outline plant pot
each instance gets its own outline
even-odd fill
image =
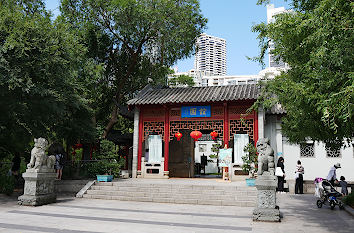
[[[255,180],[257,179],[253,178],[246,178],[246,185],[249,186],[255,186]]]
[[[97,177],[97,181],[100,182],[111,182],[113,179],[113,175],[96,175]]]

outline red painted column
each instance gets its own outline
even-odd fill
[[[140,109],[139,124],[139,132],[138,149],[138,153],[137,170],[140,171],[141,171],[141,165],[142,155],[143,147],[142,149],[143,133],[143,121],[142,108]]]
[[[226,145],[228,149],[229,145],[228,146],[229,142],[229,125],[228,108],[228,104],[226,103],[223,104],[224,110],[224,138],[223,136],[224,142],[224,146]]]
[[[254,130],[253,128],[254,132],[254,139],[255,147],[258,140],[259,135],[258,134],[258,114],[255,110],[254,113]]]
[[[165,111],[164,128],[164,144],[165,142],[164,149],[164,171],[168,171],[169,152],[169,123],[170,125],[169,116],[169,107],[165,106],[164,105]]]

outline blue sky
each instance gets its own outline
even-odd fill
[[[220,37],[226,39],[227,43],[227,75],[239,75],[256,74],[261,70],[261,66],[255,62],[249,61],[246,56],[252,57],[258,55],[259,51],[257,37],[256,33],[251,32],[252,25],[266,21],[266,7],[256,5],[257,0],[200,0],[200,4],[202,13],[208,20],[207,28],[205,32],[210,35]],[[177,62],[178,71],[182,72],[190,70],[194,67],[194,55],[191,58],[183,60]],[[45,0],[48,9],[52,11],[54,15],[59,15],[59,0]],[[271,3],[275,4],[275,7],[282,7],[289,8],[287,3],[283,0],[272,0]]]

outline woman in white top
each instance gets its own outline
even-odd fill
[[[295,185],[295,194],[303,194],[303,180],[304,168],[301,164],[301,162],[299,159],[297,162],[295,173],[296,182]]]

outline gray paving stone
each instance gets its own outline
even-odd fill
[[[320,209],[316,208],[316,198],[312,195],[291,195],[287,194],[277,195],[277,201],[283,216],[281,223],[265,223],[252,221],[252,211],[254,207],[222,206],[162,203],[91,199],[64,197],[59,197],[57,203],[39,207],[29,207],[17,206],[15,198],[11,199],[0,194],[0,232],[13,233],[23,232],[27,233],[36,232],[113,232],[146,233],[203,233],[207,232],[214,233],[245,233],[249,232],[264,233],[304,233],[311,232],[330,233],[335,232],[348,233],[353,231],[354,218],[346,212],[336,208],[332,211],[327,205]]]

